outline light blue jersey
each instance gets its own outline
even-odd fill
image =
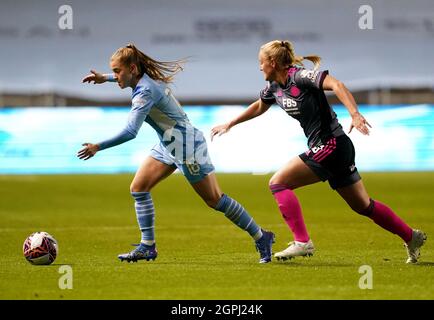
[[[146,74],[144,74],[133,91],[132,94],[132,105],[127,124],[125,128],[116,136],[99,144],[101,150],[120,144],[135,138],[144,122],[146,122],[152,126],[157,133],[160,139],[160,143],[153,147],[150,155],[157,160],[166,164],[176,166],[187,178],[192,183],[198,182],[215,169],[212,164],[208,154],[206,142],[202,132],[194,127],[190,122],[186,114],[165,83],[155,81]]]

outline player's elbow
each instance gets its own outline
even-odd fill
[[[137,131],[130,129],[132,128],[128,128],[126,129],[127,135],[126,133],[126,138],[129,140],[135,139],[137,136]]]
[[[333,91],[336,93],[346,91],[348,90],[344,83],[342,81],[338,80],[336,80],[333,84]]]

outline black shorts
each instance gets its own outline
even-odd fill
[[[301,154],[299,156],[322,181],[328,181],[332,189],[335,189],[351,185],[360,180],[361,178],[355,165],[355,150],[352,142],[347,135],[342,135],[340,136],[330,138],[325,144],[312,148]]]

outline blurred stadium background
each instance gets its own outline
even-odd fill
[[[325,183],[296,191],[302,202],[306,220],[321,252],[312,259],[270,266],[272,273],[256,265],[257,257],[247,238],[204,205],[181,177],[177,176],[155,189],[160,258],[152,265],[125,268],[114,257],[131,242],[137,241],[138,233],[128,188],[133,173],[158,138],[146,124],[136,139],[119,147],[106,150],[89,161],[82,162],[75,157],[83,142],[97,142],[111,136],[123,127],[129,110],[130,90],[119,90],[116,84],[89,85],[80,81],[92,69],[109,73],[109,57],[119,47],[133,42],[146,53],[160,61],[189,57],[184,71],[176,76],[172,89],[194,124],[208,136],[210,128],[231,118],[257,98],[265,83],[258,66],[257,55],[260,45],[274,39],[292,40],[298,55],[319,54],[322,58],[322,67],[344,82],[354,95],[362,112],[373,127],[369,138],[353,131],[350,136],[356,147],[356,163],[372,193],[392,206],[410,223],[434,234],[432,199],[434,159],[434,2],[430,0],[359,1],[209,0],[130,0],[62,1],[2,0],[0,6],[0,232],[2,241],[0,265],[0,297],[8,299],[65,298],[234,299],[366,298],[433,299],[431,250],[424,248],[424,264],[403,276],[404,250],[395,236],[379,231],[376,226],[352,214],[338,197],[333,197]],[[259,222],[275,231],[278,237],[277,249],[284,247],[288,232],[267,189],[269,175],[295,155],[306,149],[306,141],[298,124],[275,106],[262,116],[240,125],[208,145],[217,172],[223,188],[248,207]],[[58,270],[32,268],[21,256],[21,244],[28,235],[39,229],[53,233],[61,243],[58,264],[72,264],[75,274],[75,291],[58,291]],[[374,267],[377,291],[362,291],[357,286],[359,266],[366,263]],[[359,8],[367,3],[373,10],[373,29],[361,29]],[[63,16],[58,9],[67,4],[73,9],[72,29],[61,30],[59,23]],[[329,93],[329,99],[346,131],[350,123],[346,109]],[[224,232],[228,246],[215,246]],[[152,280],[146,273],[154,269]],[[190,235],[196,240],[191,246]]]
[[[358,151],[358,166],[361,171],[408,170],[434,170],[434,108],[434,67],[429,54],[434,51],[434,4],[431,0],[405,1],[372,1],[373,29],[361,29],[359,24],[364,12],[359,13],[360,1],[253,1],[169,0],[130,1],[1,1],[0,40],[1,44],[0,103],[0,173],[25,173],[132,172],[156,140],[156,135],[146,126],[134,142],[106,151],[106,155],[84,165],[75,158],[74,150],[85,141],[96,142],[110,136],[123,126],[128,111],[130,90],[119,90],[115,83],[98,86],[81,84],[81,79],[91,68],[109,73],[109,56],[119,47],[131,41],[155,59],[166,60],[189,57],[189,61],[172,86],[175,95],[185,107],[193,123],[207,134],[213,125],[228,120],[244,106],[255,100],[264,82],[258,66],[257,53],[260,45],[272,39],[288,39],[293,41],[297,54],[319,54],[322,58],[322,67],[349,87],[373,127],[371,138],[351,134]],[[219,172],[270,172],[276,169],[288,158],[287,154],[302,152],[305,147],[305,140],[298,125],[275,108],[265,116],[234,129],[232,133],[212,144],[209,149]],[[66,4],[72,8],[72,29],[60,29],[66,12],[58,9]],[[336,106],[339,119],[348,128],[349,120],[344,108]],[[329,101],[334,104],[339,103],[333,95],[329,95]],[[370,157],[372,151],[377,157]]]

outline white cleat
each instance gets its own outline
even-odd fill
[[[426,234],[419,230],[414,230],[416,229],[413,230],[412,239],[407,243],[403,243],[406,248],[408,257],[406,263],[408,264],[412,263],[416,263],[420,255],[420,248],[425,242],[427,238]]]
[[[313,255],[315,249],[313,243],[310,239],[307,243],[295,241],[289,243],[289,247],[282,251],[275,253],[274,256],[277,260],[284,260],[291,259],[297,256],[304,256],[304,257]]]

